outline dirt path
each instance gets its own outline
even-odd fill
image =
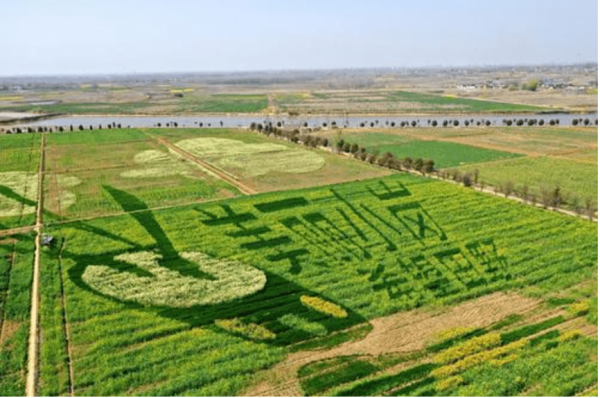
[[[26,396],[36,396],[36,385],[38,369],[39,337],[39,282],[40,264],[41,238],[43,222],[43,182],[45,166],[45,146],[46,134],[42,134],[40,154],[40,164],[38,174],[38,199],[35,231],[36,229],[35,249],[32,290],[31,293],[32,300],[31,309],[31,316],[29,340],[28,361],[28,368],[26,386]]]
[[[0,237],[13,235],[18,234],[26,233],[36,229],[38,225],[29,225],[31,226],[27,226],[9,229],[4,230],[0,230]]]
[[[234,186],[240,190],[243,194],[247,195],[251,195],[256,193],[256,191],[248,187],[235,178],[227,174],[218,168],[205,161],[198,158],[194,156],[188,152],[172,144],[163,138],[155,138],[159,143],[165,146],[189,160],[208,170],[216,175],[221,179],[226,182]]]
[[[423,349],[431,339],[444,330],[456,327],[472,327],[479,328],[488,326],[503,319],[510,314],[525,313],[537,307],[541,301],[524,297],[514,293],[495,293],[449,308],[439,309],[435,312],[418,310],[397,314],[387,317],[372,320],[373,330],[362,340],[347,342],[329,350],[309,351],[292,353],[282,362],[263,374],[264,380],[239,395],[246,396],[302,396],[297,373],[299,368],[311,362],[347,355],[370,355],[375,356],[387,353],[400,353]]]

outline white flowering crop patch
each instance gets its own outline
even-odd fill
[[[30,173],[22,171],[14,171],[0,173],[0,217],[11,217],[35,213],[38,185],[37,173]],[[76,195],[63,189],[77,186],[81,182],[77,177],[57,176],[57,184],[61,188],[59,198],[62,207],[67,208],[76,202]]]
[[[121,173],[121,177],[130,178],[146,178],[163,177],[176,175],[191,176],[191,171],[188,165],[185,161],[179,161],[174,157],[180,157],[177,153],[171,152],[173,156],[157,150],[147,150],[134,155],[134,162],[140,167],[134,169],[128,170]]]
[[[237,261],[215,259],[203,253],[197,252],[185,252],[180,254],[183,259],[198,265],[200,270],[214,277],[214,280],[200,279],[189,276],[184,276],[159,264],[160,255],[146,251],[131,253],[127,253],[116,256],[115,260],[123,262],[147,272],[152,276],[139,276],[131,272],[120,272],[106,265],[89,265],[82,276],[83,280],[96,291],[111,297],[126,301],[133,301],[146,306],[190,307],[196,305],[216,304],[244,297],[259,291],[265,286],[266,276],[262,271]]]
[[[321,155],[311,151],[299,148],[294,148],[284,145],[269,143],[252,144],[237,140],[209,137],[180,140],[175,145],[200,158],[210,158],[217,165],[227,169],[234,168],[242,171],[245,176],[252,177],[264,175],[270,172],[301,173],[306,173],[318,170],[325,165],[325,160]]]

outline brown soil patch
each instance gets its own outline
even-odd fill
[[[562,333],[568,331],[575,330],[580,331],[582,335],[590,337],[596,339],[598,338],[598,325],[594,325],[588,322],[587,322],[585,318],[578,317],[578,318],[573,319],[556,326],[555,330],[556,329]]]
[[[506,141],[506,145],[483,141],[481,140],[479,136],[475,137],[466,136],[468,137],[458,137],[442,139],[438,139],[441,141],[446,141],[488,149],[503,151],[521,154],[534,157],[540,156],[544,155],[542,153],[529,150],[511,145],[522,141],[521,137],[515,136],[508,136],[503,140]]]
[[[0,331],[0,345],[11,338],[14,335],[21,325],[21,322],[19,322],[8,320],[4,320],[2,324],[2,327]]]
[[[34,225],[30,226],[27,226],[15,228],[4,230],[0,230],[0,237],[3,236],[7,236],[25,233],[27,233],[35,229],[37,227]]]
[[[485,327],[501,320],[511,314],[528,312],[539,305],[541,301],[521,296],[515,293],[496,293],[449,308],[447,307],[434,311],[415,310],[372,320],[373,330],[362,340],[348,342],[328,350],[299,352],[290,354],[285,360],[260,376],[261,381],[240,394],[246,396],[301,396],[302,392],[297,377],[297,372],[300,367],[311,362],[346,355],[378,355],[388,353],[401,353],[422,349],[439,333],[447,329],[457,327]]]

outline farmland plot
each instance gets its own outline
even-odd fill
[[[38,179],[37,175],[40,157],[40,134],[21,134],[19,135],[4,135],[0,137],[0,150],[2,154],[0,158],[0,229],[5,229],[28,225],[32,225],[35,221],[35,210],[37,202]]]
[[[548,311],[536,314],[538,309],[522,314],[513,314],[484,328],[469,328],[461,327],[444,330],[431,340],[425,348],[407,353],[392,353],[384,355],[340,356],[312,362],[299,368],[297,372],[298,379],[304,393],[310,395],[356,396],[470,396],[479,395],[512,396],[525,394],[565,396],[584,393],[597,384],[597,362],[594,357],[597,345],[597,325],[592,326],[583,319],[581,313],[550,316]],[[543,320],[535,322],[521,320],[542,316]]]
[[[522,155],[513,153],[477,147],[453,142],[441,141],[434,141],[430,139],[416,139],[409,134],[405,134],[401,131],[397,133],[364,132],[338,133],[324,133],[335,142],[341,139],[351,144],[355,143],[366,148],[369,152],[382,154],[390,152],[400,159],[407,157],[429,159],[433,159],[437,168],[455,167],[464,164],[470,164],[518,157]]]
[[[597,202],[598,176],[597,165],[577,162],[570,160],[551,157],[525,157],[516,159],[485,163],[474,166],[461,166],[460,169],[466,172],[470,172],[476,167],[479,171],[480,179],[488,183],[496,185],[510,181],[518,188],[526,185],[530,188],[530,192],[540,197],[543,189],[553,189],[557,186],[561,188],[565,201],[573,202],[575,196],[581,207],[585,198],[592,198],[593,202]]]
[[[31,291],[34,243],[32,235],[15,235],[0,240],[0,364],[0,394],[5,396],[18,395],[24,395],[25,387],[27,350],[29,334],[29,319],[31,300]]]
[[[107,187],[107,192],[129,215],[68,224],[51,230],[63,243],[45,254],[44,278],[63,280],[70,326],[75,394],[232,395],[247,385],[254,374],[281,361],[294,344],[313,342],[330,345],[343,330],[373,318],[419,307],[448,304],[502,290],[534,287],[541,296],[592,278],[597,266],[596,225],[495,198],[441,182],[404,175],[397,175],[382,179],[270,194],[151,212],[144,200],[117,187]],[[64,373],[64,355],[50,347],[41,355],[47,369],[40,374],[47,393],[64,393],[64,386],[52,384],[56,374]],[[349,367],[347,382],[374,372],[372,364],[358,363]],[[42,303],[43,310],[55,305],[59,287],[48,284]],[[56,321],[48,318],[43,329],[57,329]],[[61,335],[55,334],[56,347],[60,347]],[[447,382],[452,389],[463,384]],[[222,295],[212,296],[213,289],[218,289]]]
[[[597,146],[598,138],[596,129],[588,127],[496,127],[486,128],[393,129],[385,133],[355,130],[341,133],[327,132],[319,133],[335,141],[341,139],[364,146],[371,151],[376,150],[381,154],[388,151],[401,158],[405,156],[434,159],[437,169],[456,168],[464,173],[478,172],[479,182],[498,187],[508,182],[519,192],[525,184],[529,194],[534,194],[539,202],[543,190],[551,190],[558,186],[561,190],[563,203],[571,208],[584,206],[586,199],[596,204],[597,178]]]
[[[274,95],[274,102],[282,110],[296,113],[319,114],[328,113],[332,114],[375,113],[388,114],[395,113],[399,114],[409,112],[429,113],[431,114],[448,112],[457,113],[491,113],[532,112],[548,109],[544,107],[496,102],[481,100],[406,91],[374,90],[357,91],[349,92],[345,90],[341,91],[326,91],[307,93],[297,93],[289,95]]]
[[[319,150],[306,148],[284,141],[276,141],[257,134],[240,130],[216,129],[174,129],[170,130],[150,129],[149,133],[158,137],[164,137],[171,143],[197,158],[206,161],[233,176],[241,182],[259,192],[308,187],[375,177],[390,174],[389,170],[376,168],[364,163],[342,158]]]
[[[108,192],[106,187],[115,187],[124,189],[143,199],[151,207],[170,206],[198,202],[209,199],[236,196],[237,190],[177,154],[159,146],[150,138],[136,129],[89,131],[66,134],[50,134],[48,141],[45,183],[45,207],[48,219],[70,219],[111,214],[125,211]]]

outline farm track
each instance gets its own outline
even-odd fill
[[[9,229],[4,230],[0,230],[0,237],[8,236],[30,232],[36,229],[38,225],[29,225],[31,226],[27,226]]]
[[[36,389],[38,369],[39,339],[39,289],[40,267],[41,237],[43,222],[43,182],[45,166],[45,150],[46,134],[42,134],[40,154],[40,162],[38,174],[38,198],[35,229],[36,231],[34,264],[32,289],[31,294],[31,309],[30,314],[31,318],[29,336],[28,363],[28,368],[26,386],[26,396],[36,396]]]
[[[540,305],[540,301],[520,296],[516,294],[494,293],[475,300],[463,303],[449,309],[431,313],[416,310],[371,320],[373,329],[367,336],[360,340],[347,342],[328,350],[304,351],[291,354],[284,361],[267,371],[267,380],[260,383],[241,393],[245,396],[303,396],[296,373],[302,366],[315,361],[350,355],[369,355],[374,356],[391,353],[406,353],[425,348],[429,340],[438,333],[451,327],[486,327],[511,314],[519,314],[529,312]]]
[[[256,194],[257,192],[224,172],[218,168],[209,163],[194,156],[188,152],[170,143],[164,138],[155,138],[158,142],[191,161],[206,169],[215,174],[221,179],[226,182],[236,187],[241,192],[246,195]]]

